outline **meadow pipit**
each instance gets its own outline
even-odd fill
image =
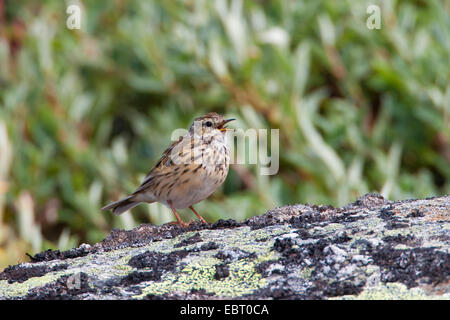
[[[171,208],[180,226],[186,226],[175,209],[190,208],[193,212],[202,222],[207,223],[194,209],[193,205],[207,198],[224,182],[229,170],[229,152],[226,142],[226,124],[235,119],[226,119],[217,113],[211,112],[203,116],[196,118],[190,128],[188,133],[182,136],[167,149],[157,163],[151,170],[137,190],[129,196],[106,206],[101,210],[111,210],[118,215],[136,206],[142,202],[159,202]]]

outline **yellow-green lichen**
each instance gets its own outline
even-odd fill
[[[266,281],[255,269],[255,265],[254,261],[244,259],[233,262],[228,265],[229,271],[229,276],[221,280],[216,280],[214,276],[216,272],[216,267],[214,267],[222,261],[214,258],[202,259],[187,266],[178,273],[171,273],[164,276],[161,282],[152,282],[142,289],[142,293],[132,298],[141,298],[146,295],[150,294],[157,295],[170,294],[176,292],[187,292],[192,289],[203,290],[210,293],[213,293],[218,296],[227,297],[234,297],[252,293],[255,290],[265,285]]]
[[[335,300],[339,299],[340,300],[435,300],[444,299],[446,300],[450,298],[450,294],[436,295],[431,295],[426,293],[423,289],[419,288],[407,288],[404,284],[396,283],[388,283],[375,287],[371,287],[364,290],[358,295],[349,295],[331,298]]]
[[[396,229],[388,230],[384,230],[383,233],[384,236],[397,236],[402,235],[404,236],[411,233],[411,228],[394,228]]]
[[[15,298],[27,295],[28,291],[33,288],[40,286],[43,286],[52,282],[56,280],[63,275],[67,273],[66,271],[57,271],[55,272],[50,272],[42,276],[38,277],[32,277],[25,281],[21,283],[17,282],[10,284],[5,280],[0,280],[0,288],[1,296],[5,298]]]
[[[268,227],[267,229],[260,228],[262,229],[257,229],[249,231],[247,237],[250,237],[254,239],[267,239],[265,238],[270,237],[272,238],[278,235],[280,235],[286,233],[291,232],[292,228],[287,224],[284,225],[278,226],[276,227],[278,228],[272,228]]]
[[[368,275],[370,275],[374,273],[380,273],[380,267],[376,265],[368,265],[365,269],[365,273]]]
[[[341,229],[343,229],[346,227],[342,224],[336,223],[330,223],[324,227],[324,230],[327,232],[334,231],[334,232]]]
[[[216,251],[204,252],[202,256],[192,255],[185,258],[182,262],[190,262],[179,271],[164,274],[159,282],[148,282],[142,289],[142,293],[133,297],[139,299],[149,294],[154,295],[158,295],[171,294],[177,292],[187,292],[192,289],[196,290],[200,290],[224,297],[235,297],[250,294],[256,289],[266,286],[266,281],[259,272],[255,271],[255,266],[261,262],[279,258],[279,254],[268,250],[271,245],[262,243],[259,249],[260,255],[255,259],[247,258],[235,261],[228,264],[229,274],[226,278],[219,280],[215,279],[216,270],[216,266],[224,262],[219,259],[212,256],[216,254]]]

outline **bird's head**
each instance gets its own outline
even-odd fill
[[[236,119],[226,119],[220,114],[214,112],[210,112],[200,117],[196,118],[190,128],[190,132],[194,132],[196,126],[201,127],[202,134],[214,133],[218,130],[224,134],[229,129],[224,126],[229,122]]]

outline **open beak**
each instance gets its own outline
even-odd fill
[[[227,131],[228,130],[232,130],[225,127],[224,126],[229,122],[235,120],[234,118],[231,119],[227,119],[222,122],[218,127],[219,130],[223,132]]]

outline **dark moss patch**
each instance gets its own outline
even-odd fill
[[[202,245],[200,248],[201,251],[205,251],[212,250],[219,248],[218,244],[214,242],[211,241],[207,243]]]
[[[340,244],[345,243],[351,240],[352,238],[348,235],[346,231],[341,231],[337,233],[336,236],[331,239],[331,243]]]
[[[177,248],[180,247],[185,246],[199,242],[203,241],[202,240],[200,235],[197,231],[197,233],[190,237],[181,241],[181,242],[175,245],[173,246]]]
[[[293,250],[292,247],[294,244],[293,240],[290,238],[276,238],[274,242],[273,249],[278,252],[283,254],[284,255],[290,255],[291,252],[295,252],[294,253],[298,252],[297,250]]]
[[[393,210],[393,205],[390,205],[386,208],[382,208],[379,212],[378,216],[382,219],[385,220],[389,220],[395,217],[395,212],[391,211]]]
[[[40,277],[50,272],[55,271],[63,270],[67,269],[68,265],[66,264],[59,264],[52,267],[43,265],[27,267],[20,265],[10,266],[4,269],[4,271],[0,273],[0,280],[8,280],[9,284],[17,282],[21,283],[33,277]]]
[[[404,235],[398,234],[400,235],[392,236],[387,236],[381,239],[385,242],[391,244],[402,244],[410,246],[417,246],[421,245],[422,241],[413,235],[411,234]]]
[[[211,225],[211,229],[216,229],[231,228],[235,228],[241,226],[243,224],[232,219],[222,220],[224,219],[220,219]]]
[[[128,264],[133,267],[139,269],[150,269],[156,276],[165,272],[169,272],[174,271],[179,260],[180,260],[187,256],[189,252],[188,250],[178,250],[180,251],[175,251],[168,254],[164,254],[157,252],[148,251],[141,254],[135,256],[131,258]]]
[[[286,274],[285,269],[283,269],[271,267],[280,263],[278,260],[267,260],[269,261],[264,261],[260,263],[255,266],[255,270],[262,275],[263,278],[265,278],[275,274],[284,275]]]
[[[412,210],[408,215],[405,216],[408,218],[417,218],[426,216],[421,212],[417,209]]]
[[[299,295],[294,292],[291,288],[287,287],[276,287],[271,290],[267,290],[270,295],[270,297],[272,297],[277,300],[282,300],[280,299],[286,300],[295,299],[298,297],[303,298],[303,295]]]
[[[396,220],[392,221],[388,221],[386,224],[386,229],[390,230],[402,228],[407,228],[409,227],[409,223],[399,220]]]
[[[54,250],[48,249],[48,250],[38,253],[33,256],[27,253],[27,256],[30,258],[31,262],[38,262],[45,261],[49,261],[57,259],[61,259],[62,255],[62,252],[58,250]]]
[[[214,277],[216,280],[220,280],[225,278],[229,276],[229,269],[228,264],[224,263],[215,266],[216,270]]]
[[[274,211],[269,211],[263,215],[254,217],[250,219],[245,222],[245,225],[249,226],[251,230],[257,230],[278,223],[278,217],[276,212]]]
[[[88,245],[82,245],[80,247],[65,251],[53,250],[47,250],[37,254],[33,256],[27,254],[30,258],[32,262],[39,262],[46,261],[59,260],[70,259],[85,256],[92,251],[92,247]]]
[[[185,292],[178,292],[167,294],[159,295],[149,294],[144,297],[145,300],[187,300],[185,299],[194,300],[203,300],[210,299],[215,296],[214,294],[206,291],[207,290],[201,289],[190,289],[189,291]]]
[[[445,234],[432,236],[428,239],[432,240],[437,240],[442,242],[446,242],[450,243],[450,233]]]
[[[378,216],[386,222],[386,229],[390,230],[395,229],[403,228],[407,228],[410,226],[409,225],[408,221],[403,219],[394,212],[394,207],[392,204],[387,207],[380,210]]]
[[[279,262],[287,266],[291,265],[296,265],[305,266],[304,262],[307,258],[311,264],[317,267],[321,267],[322,263],[325,259],[327,254],[324,253],[324,249],[331,243],[328,239],[320,239],[313,243],[304,244],[300,246],[293,247],[296,242],[290,238],[279,239],[277,238],[274,243],[274,250],[282,254],[282,258]]]
[[[305,212],[298,216],[293,216],[289,221],[290,224],[295,228],[308,228],[311,224],[321,222],[326,220],[326,216],[325,215],[321,215],[320,212],[311,210],[306,212]]]
[[[120,281],[120,285],[124,286],[137,284],[142,282],[149,281],[160,281],[161,279],[162,273],[161,271],[156,269],[156,270],[153,269],[149,271],[134,271],[129,274],[121,279]]]
[[[363,291],[364,282],[356,284],[351,281],[335,281],[331,283],[317,282],[316,281],[315,285],[309,293],[313,295],[315,294],[311,291],[316,291],[320,295],[324,295],[327,297],[336,297],[346,295],[357,295]]]
[[[152,294],[148,294],[142,299],[147,300],[167,300],[168,298],[168,296],[166,295],[158,295]]]
[[[277,300],[285,300],[302,299],[306,299],[303,293],[293,291],[290,286],[285,281],[281,281],[278,283],[276,283],[272,286],[259,289],[250,295],[244,295],[243,298],[246,299],[250,298],[254,299],[256,297],[261,298],[259,299],[269,298]]]
[[[382,205],[386,201],[382,195],[375,193],[368,193],[358,198],[352,205],[360,207],[368,207],[372,208],[373,207]]]
[[[311,235],[309,232],[309,231],[304,228],[300,228],[293,232],[296,233],[297,233],[300,239],[305,240],[313,237]]]
[[[83,294],[90,293],[94,293],[97,291],[89,286],[89,276],[85,273],[81,272],[76,274],[70,275],[65,275],[61,277],[54,282],[48,284],[44,286],[34,288],[29,291],[25,298],[25,299],[36,300],[66,300],[77,299],[77,297]]]
[[[365,216],[360,214],[356,212],[350,212],[345,212],[331,218],[330,221],[332,223],[348,223],[355,222],[359,220],[362,220],[366,218]]]
[[[450,254],[431,248],[418,248],[403,250],[398,250],[394,249],[389,245],[377,247],[372,254],[374,264],[381,267],[381,280],[384,282],[400,282],[408,286],[408,288],[418,286],[420,281],[429,284],[436,284],[448,281],[448,276],[450,273]]]
[[[342,269],[351,263],[347,257],[344,250],[339,246],[347,242],[351,239],[344,231],[330,238],[321,238],[314,242],[298,244],[296,238],[277,238],[274,242],[273,249],[283,255],[279,260],[263,262],[255,268],[264,278],[275,273],[288,277],[294,271],[306,268],[312,270],[308,279],[303,285],[304,290],[291,295],[291,292],[279,291],[280,298],[286,299],[292,298],[294,295],[296,299],[323,299],[327,297],[339,296],[345,294],[359,294],[363,289],[364,281],[357,281],[354,273],[338,281],[334,281],[330,283],[330,279],[335,279]],[[276,268],[272,266],[275,264],[282,264],[285,268]]]
[[[302,261],[307,258],[311,260],[316,267],[321,267],[323,262],[328,254],[325,253],[324,250],[330,243],[330,241],[325,239],[321,239],[314,243],[305,245],[296,250],[298,250],[298,258],[294,260],[294,257],[291,257],[291,260],[298,261]],[[317,271],[317,268],[314,270]]]
[[[186,227],[181,227],[177,224],[169,223],[159,226],[148,224],[143,224],[131,230],[125,230],[113,229],[109,235],[104,240],[95,246],[101,247],[105,251],[128,247],[139,247],[155,241],[160,241],[166,239],[171,239],[181,234],[192,231],[198,231],[210,228],[211,224],[205,224],[198,220],[195,220]]]
[[[315,211],[316,211],[320,213],[333,210],[336,209],[331,205],[311,205],[311,208]]]

